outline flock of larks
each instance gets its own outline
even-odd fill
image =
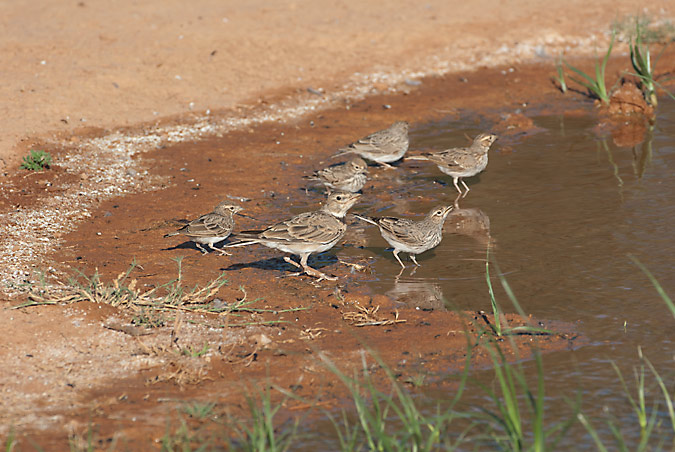
[[[373,161],[382,166],[394,168],[388,164],[402,159],[409,146],[408,123],[401,121],[359,140],[340,150],[335,156],[350,154],[360,155],[346,162],[320,170],[306,178],[320,181],[328,188],[327,200],[319,210],[300,214],[261,230],[240,232],[233,236],[234,241],[224,246],[231,247],[259,244],[300,256],[299,264],[286,255],[283,260],[303,270],[294,275],[305,273],[319,279],[336,280],[309,266],[307,262],[310,254],[323,252],[333,247],[344,235],[347,227],[343,220],[349,209],[356,203],[367,180],[367,164],[361,157]],[[354,215],[360,219],[378,226],[383,237],[394,249],[393,253],[401,266],[406,268],[397,254],[402,251],[409,253],[411,260],[418,266],[415,256],[437,246],[441,241],[444,221],[454,207],[450,205],[435,207],[420,221],[390,217],[370,217],[362,215]],[[412,160],[426,160],[435,163],[442,172],[452,177],[454,184],[460,195],[466,196],[469,190],[462,178],[474,176],[486,168],[488,161],[488,149],[498,137],[493,134],[478,134],[470,147],[456,148],[407,157]],[[166,236],[183,234],[193,241],[202,252],[207,253],[202,244],[223,254],[229,254],[214,247],[214,244],[227,239],[234,229],[234,216],[243,209],[239,206],[223,201],[213,211],[192,221],[177,231]],[[458,180],[467,191],[460,190]]]

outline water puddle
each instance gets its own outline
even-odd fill
[[[467,180],[471,190],[455,213],[447,219],[443,242],[435,249],[417,257],[422,267],[415,269],[404,253],[400,254],[409,266],[399,275],[400,267],[375,227],[354,223],[347,242],[356,246],[344,251],[355,257],[367,254],[372,260],[372,274],[362,283],[374,293],[386,294],[404,305],[425,309],[491,310],[485,277],[485,258],[488,245],[525,311],[535,317],[577,323],[580,332],[590,339],[590,345],[577,350],[550,354],[544,358],[548,407],[559,406],[560,411],[547,413],[547,421],[561,420],[570,413],[566,399],[574,399],[580,390],[586,414],[601,416],[603,409],[625,414],[631,411],[610,360],[616,363],[632,385],[632,368],[638,364],[638,345],[659,370],[672,381],[674,351],[673,318],[645,275],[633,264],[628,254],[635,256],[651,271],[669,294],[675,293],[672,241],[675,236],[675,143],[675,103],[668,100],[661,105],[654,127],[645,134],[645,139],[634,147],[617,146],[611,135],[604,136],[596,130],[597,117],[556,115],[532,118],[540,131],[528,137],[502,139],[494,145],[486,172]],[[375,198],[365,196],[355,210],[374,215],[421,217],[435,205],[452,203],[457,194],[450,178],[440,173],[432,163],[407,160],[394,172],[379,171],[377,190],[389,193]],[[441,149],[468,144],[467,137],[489,129],[490,125],[474,118],[461,121],[437,122],[419,126],[410,132],[414,148]],[[504,310],[514,311],[494,274],[492,280]],[[466,394],[465,403],[478,406],[482,396]],[[493,372],[477,372],[476,379],[488,384]],[[563,441],[570,446],[584,433],[579,426],[577,435],[570,435]],[[625,425],[639,429],[637,421]]]

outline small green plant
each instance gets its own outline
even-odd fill
[[[330,413],[327,414],[335,428],[340,445],[339,450],[413,451],[452,450],[459,446],[474,425],[471,421],[464,430],[452,436],[455,441],[451,441],[450,428],[453,421],[463,416],[453,408],[462,396],[470,368],[471,356],[471,345],[467,345],[468,349],[465,368],[462,374],[460,384],[453,400],[442,411],[440,407],[433,413],[422,409],[419,402],[397,382],[394,374],[379,357],[371,351],[370,354],[384,371],[391,388],[389,393],[379,390],[371,377],[365,354],[362,356],[361,374],[350,378],[325,356],[320,356],[325,366],[342,381],[351,395],[356,411],[357,421],[352,421],[343,409],[341,422],[336,421]]]
[[[640,451],[661,450],[664,436],[669,434],[664,432],[654,435],[655,431],[662,427],[662,422],[659,418],[659,410],[660,400],[654,400],[650,407],[647,400],[648,390],[645,377],[645,365],[647,366],[661,389],[670,420],[671,436],[675,431],[675,410],[673,406],[673,400],[662,378],[650,361],[642,354],[642,350],[638,346],[638,353],[641,363],[639,367],[634,369],[636,396],[633,395],[627,385],[622,373],[616,363],[611,363],[621,383],[624,392],[640,427],[640,435],[639,442],[634,449],[629,448],[630,442],[624,435],[618,421],[611,417],[605,420],[614,443],[611,447],[607,447],[594,427],[586,416],[581,413],[577,415],[579,421],[586,429],[593,439],[599,451],[618,450],[624,451],[633,450]]]
[[[195,401],[190,403],[186,403],[182,408],[182,411],[189,416],[196,419],[205,419],[210,417],[213,415],[213,411],[216,406],[216,402],[201,402]]]
[[[201,349],[194,348],[190,345],[180,350],[183,355],[195,358],[204,356],[209,351],[210,347],[208,343],[205,343]]]
[[[40,171],[44,169],[49,169],[52,159],[51,155],[49,153],[42,150],[31,150],[29,156],[24,156],[21,168],[32,171]]]
[[[144,327],[149,329],[162,327],[165,326],[167,320],[164,314],[160,312],[143,307],[140,311],[132,317],[131,323],[136,326]]]
[[[653,68],[651,62],[651,56],[649,47],[643,43],[643,37],[644,31],[639,21],[636,21],[636,27],[635,38],[631,37],[629,45],[630,51],[630,58],[634,71],[633,75],[637,76],[641,80],[646,101],[651,105],[655,107],[658,102],[655,90],[655,82]]]
[[[605,75],[606,66],[612,51],[615,40],[615,35],[613,32],[607,52],[601,62],[596,61],[595,66],[595,78],[566,62],[565,63],[566,66],[581,77],[581,79],[570,77],[570,79],[586,88],[591,96],[596,98],[605,104],[609,104],[609,93],[606,86]]]
[[[5,441],[5,446],[4,448],[5,452],[10,452],[14,451],[14,449],[17,443],[14,434],[14,430],[10,428],[9,434]]]
[[[494,324],[490,324],[493,333],[498,337],[515,334],[532,334],[551,334],[553,331],[533,327],[528,325],[512,327],[508,327],[505,316],[496,300],[490,276],[490,254],[488,249],[486,255],[486,281],[488,288],[494,320]],[[510,286],[503,275],[499,274],[500,281],[507,295],[515,308],[524,320],[527,316],[520,306]]]
[[[561,56],[556,65],[557,76],[553,79],[558,82],[560,90],[564,95],[567,91],[567,86],[564,74],[563,65],[563,60]]]
[[[272,405],[270,390],[267,386],[264,390],[258,392],[259,402],[250,396],[246,397],[249,409],[250,420],[245,420],[231,416],[230,420],[231,428],[238,437],[231,445],[233,450],[241,450],[251,452],[267,451],[273,452],[290,450],[292,444],[295,439],[298,425],[297,418],[290,428],[276,425],[275,417],[280,409],[285,403],[285,399],[277,405]]]

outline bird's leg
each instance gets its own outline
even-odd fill
[[[302,269],[302,266],[293,260],[288,256],[284,256],[284,261],[295,266],[296,267],[300,269]]]
[[[318,282],[325,279],[326,280],[334,281],[339,278],[333,276],[329,276],[309,266],[307,262],[309,255],[305,254],[301,256],[300,265],[301,263],[302,267],[307,274],[318,278]]]
[[[461,180],[461,182],[466,189],[466,191],[463,195],[464,198],[468,193],[470,190],[469,188],[463,180]]]
[[[419,267],[420,265],[416,260],[416,258],[414,254],[409,254],[410,258],[414,263],[415,265]]]
[[[204,254],[208,254],[208,251],[201,246],[201,244],[194,242],[198,249]]]
[[[461,196],[463,193],[459,186],[458,185],[458,178],[454,177],[453,180],[454,185]]]
[[[399,251],[400,250],[394,249],[393,253],[395,257],[398,261],[400,263],[401,267],[405,268],[405,266],[402,262],[399,256],[398,255]]]
[[[208,243],[209,248],[223,255],[231,256],[232,254],[225,251],[221,249],[216,248],[212,243]]]
[[[462,194],[460,193],[455,199],[453,205],[454,203],[454,208],[457,210],[461,209],[460,208],[459,204],[459,200],[462,198]]]
[[[377,162],[378,164],[379,165],[386,169],[394,169],[396,168],[392,166],[387,163],[383,162]]]

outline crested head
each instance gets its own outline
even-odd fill
[[[321,210],[334,216],[339,218],[343,218],[347,212],[357,201],[361,195],[357,193],[338,192],[334,192],[329,194],[325,203],[322,207]]]
[[[442,206],[437,206],[432,209],[427,215],[427,219],[432,221],[436,223],[443,223],[448,215],[453,209],[455,207],[452,205],[446,206],[440,205]]]
[[[347,164],[357,173],[367,173],[367,164],[364,160],[359,157],[355,157],[350,160]]]
[[[487,151],[493,143],[497,140],[498,136],[494,134],[490,133],[482,133],[477,135],[474,139],[474,144],[479,146]]]
[[[221,215],[225,215],[229,213],[234,214],[239,212],[244,209],[236,204],[231,204],[227,201],[223,201],[215,207],[214,212]]]

